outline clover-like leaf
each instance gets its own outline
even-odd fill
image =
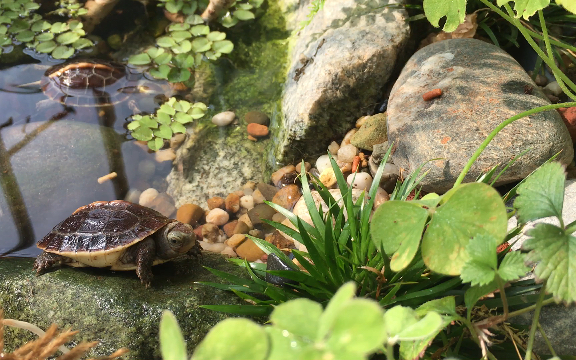
[[[52,41],[47,41],[45,42],[39,43],[35,48],[37,52],[42,53],[51,53],[57,46],[56,42]]]
[[[176,42],[180,42],[186,39],[188,39],[192,37],[192,35],[190,31],[174,31],[170,33],[170,37],[176,41]]]
[[[156,41],[157,45],[164,48],[170,48],[176,44],[176,41],[170,37],[166,36],[162,37],[159,37]]]
[[[155,78],[160,79],[167,79],[169,73],[171,68],[166,64],[162,64],[156,69],[152,69],[148,72]]]
[[[461,277],[464,282],[470,282],[472,286],[482,286],[488,284],[494,280],[497,267],[497,262],[496,241],[490,234],[480,234],[471,239],[466,249],[469,256],[461,271]]]
[[[319,327],[316,338],[317,341],[322,341],[330,331],[333,324],[337,316],[341,313],[343,308],[354,296],[356,289],[356,284],[352,282],[348,282],[341,286],[331,299],[325,309],[320,320]]]
[[[30,30],[26,30],[19,33],[15,36],[15,39],[21,42],[28,42],[33,40],[35,36],[35,32]]]
[[[56,39],[57,42],[64,45],[68,45],[71,44],[79,39],[80,39],[80,35],[74,32],[67,32],[60,34]]]
[[[193,25],[201,24],[204,22],[201,16],[196,14],[192,15],[188,15],[190,16],[186,17],[185,22],[186,23]]]
[[[57,34],[65,31],[68,30],[68,25],[65,23],[59,22],[55,22],[57,23],[53,23],[50,30],[51,32]]]
[[[135,65],[145,65],[150,64],[151,60],[150,56],[146,53],[142,53],[131,56],[128,60],[129,63]]]
[[[88,39],[84,38],[80,38],[72,44],[72,47],[77,50],[78,50],[90,47],[94,45],[92,41]]]
[[[193,121],[193,117],[187,113],[179,112],[175,114],[175,121],[176,121],[182,124],[188,123],[192,121]]]
[[[519,186],[517,191],[518,195],[514,202],[514,206],[518,211],[517,215],[520,222],[524,223],[529,221],[551,216],[562,217],[562,213],[564,194],[565,173],[561,164],[557,162],[550,162],[542,166],[532,174]]]
[[[170,124],[171,130],[172,128],[173,133],[184,133],[186,132],[186,128],[181,123],[177,122],[173,122]]]
[[[184,100],[180,100],[175,104],[175,108],[177,111],[186,112],[190,109],[192,105],[188,101]]]
[[[172,129],[167,125],[163,124],[159,126],[158,130],[154,131],[154,135],[157,137],[159,137],[165,139],[170,139],[172,136]]]
[[[205,55],[208,60],[214,60],[218,59],[221,55],[221,53],[212,51],[208,51],[204,53],[206,54]]]
[[[47,30],[51,28],[51,24],[47,21],[43,20],[40,20],[31,25],[31,30],[37,32],[38,32]]]
[[[384,317],[385,326],[387,334],[389,340],[397,337],[403,330],[412,325],[418,322],[417,314],[414,310],[408,307],[399,306],[395,306],[385,312]]]
[[[183,2],[181,1],[170,1],[166,3],[165,7],[167,11],[174,14],[179,12],[183,5]]]
[[[207,38],[203,37],[197,37],[199,38],[195,38],[192,42],[192,50],[195,52],[201,52],[208,51],[211,47],[212,43]]]
[[[234,47],[233,43],[231,41],[227,40],[220,40],[222,41],[217,41],[213,43],[212,48],[214,51],[227,54],[232,52]]]
[[[168,64],[172,59],[172,55],[169,53],[164,53],[159,55],[153,59],[155,63],[159,65]]]
[[[135,120],[128,123],[127,128],[128,130],[132,131],[136,129],[141,126],[141,123],[137,120]]]
[[[149,141],[148,142],[147,144],[149,148],[150,149],[154,151],[160,150],[163,147],[164,143],[163,139],[158,137],[155,138]]]
[[[228,14],[222,18],[221,21],[221,22],[224,27],[229,28],[235,25],[239,22],[239,19]]]
[[[152,139],[153,135],[153,133],[151,129],[147,127],[139,126],[136,130],[131,133],[132,137],[136,139],[136,140],[145,141]]]
[[[185,40],[178,44],[177,45],[172,47],[171,50],[176,54],[188,53],[192,48],[192,45],[190,41],[189,40]]]
[[[444,0],[424,0],[423,5],[425,15],[429,22],[435,27],[439,27],[439,20],[444,17],[446,17],[446,21],[443,28],[443,31],[448,32],[454,31],[460,24],[464,22],[466,13],[466,0],[452,0],[448,1]]]
[[[194,107],[188,111],[188,113],[192,118],[193,119],[197,119],[202,118],[205,114],[205,110],[202,109],[197,107]]]
[[[190,68],[194,66],[195,61],[193,56],[192,55],[181,53],[183,54],[179,54],[174,57],[174,60],[176,63],[180,68]]]
[[[172,119],[170,115],[164,112],[158,111],[156,115],[156,120],[157,118],[158,123],[166,125],[170,125],[172,123]]]
[[[283,303],[274,308],[270,316],[270,322],[277,328],[288,331],[293,334],[307,338],[311,341],[315,339],[318,329],[320,319],[323,310],[320,304],[309,299],[301,298]]]
[[[150,47],[152,48],[147,49],[146,52],[150,57],[150,58],[154,59],[161,55],[165,53],[165,50],[162,48]]]
[[[198,36],[207,35],[210,33],[210,29],[209,26],[205,25],[194,25],[190,30],[191,34],[195,36]]]
[[[173,313],[167,310],[163,310],[159,328],[160,350],[163,359],[180,360],[187,360],[186,344],[176,318]]]
[[[168,30],[171,31],[180,31],[187,30],[190,28],[190,24],[186,23],[173,23],[169,26]]]
[[[431,270],[448,275],[459,275],[464,264],[468,258],[466,248],[471,239],[478,235],[483,234],[491,235],[496,245],[502,243],[507,232],[507,217],[504,203],[496,190],[485,183],[469,183],[454,188],[443,195],[440,206],[435,211],[422,240],[421,251],[424,262]]]
[[[186,81],[190,78],[191,74],[189,70],[188,69],[184,69],[172,68],[169,73],[168,76],[168,81],[173,82],[181,82]]]
[[[239,9],[233,12],[233,16],[238,19],[243,21],[248,20],[254,19],[255,17],[254,13],[251,12],[251,11]]]
[[[212,360],[216,359],[225,360],[243,359],[258,360],[265,360],[269,351],[269,342],[268,337],[264,329],[259,325],[250,320],[241,318],[229,318],[220,322],[210,330],[203,340],[196,348],[192,357],[195,360]],[[221,339],[234,339],[234,346],[229,346],[231,344]]]
[[[528,20],[528,18],[536,13],[536,11],[541,10],[548,6],[550,4],[550,0],[513,0],[514,4],[514,9],[516,13],[516,18],[524,17],[524,19]],[[497,5],[500,6],[506,4],[511,0],[497,0]]]
[[[143,116],[142,117],[139,121],[141,124],[141,126],[149,128],[157,128],[158,126],[158,122],[154,119],[151,118],[151,116],[147,115]]]
[[[62,46],[57,47],[53,50],[51,55],[56,59],[66,59],[70,57],[74,54],[74,49],[67,46]]]
[[[175,115],[176,111],[170,104],[166,104],[166,103],[162,105],[158,111],[159,112],[165,113],[169,115]]]
[[[538,263],[534,271],[537,279],[542,280],[547,280],[546,287],[546,291],[552,293],[555,299],[569,303],[576,301],[576,237],[566,233],[565,230],[553,225],[544,223],[539,223],[526,234],[531,237],[524,242],[523,248],[527,250],[531,250],[526,256],[526,261]]]
[[[206,37],[208,40],[213,41],[220,41],[225,39],[226,38],[226,34],[222,32],[217,31],[213,31],[209,33],[208,33]]]
[[[9,30],[10,32],[15,34],[21,32],[30,28],[30,24],[26,21],[21,19],[17,19],[12,22],[10,27]]]

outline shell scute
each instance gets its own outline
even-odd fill
[[[138,242],[151,235],[167,224],[175,220],[167,218],[154,210],[135,204],[119,200],[107,202],[96,202],[77,209],[72,215],[55,226],[53,230],[37,243],[38,247],[47,251],[61,254],[82,252],[111,251],[119,250]]]

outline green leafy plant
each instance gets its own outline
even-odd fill
[[[60,16],[65,16],[73,18],[77,18],[81,16],[86,15],[88,11],[80,1],[76,0],[61,0],[54,3],[59,8],[47,14],[50,15],[54,14]]]
[[[270,315],[269,325],[262,326],[250,320],[234,318],[223,320],[213,328],[195,350],[191,360],[216,359],[226,360],[241,359],[264,360],[301,359],[368,359],[369,355],[381,349],[385,351],[388,359],[394,359],[394,344],[400,344],[400,348],[413,349],[416,342],[422,342],[434,337],[452,316],[443,316],[434,310],[450,307],[450,300],[454,308],[453,299],[427,303],[415,310],[405,307],[397,306],[385,311],[373,300],[354,297],[356,290],[355,283],[346,283],[337,291],[324,310],[321,304],[305,298],[292,300],[277,306]],[[185,360],[181,350],[186,348],[177,324],[169,312],[165,312],[160,327],[160,344],[164,360]],[[229,339],[234,339],[233,344],[230,343]]]
[[[193,104],[184,100],[178,100],[173,97],[159,107],[155,114],[149,115],[133,115],[129,120],[127,127],[131,134],[136,140],[147,141],[148,147],[154,151],[161,149],[164,145],[164,141],[170,139],[175,133],[185,133],[186,129],[184,125],[198,119],[202,118],[205,114],[207,110],[207,106],[203,103],[199,102]]]

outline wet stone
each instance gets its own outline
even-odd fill
[[[270,118],[264,113],[260,111],[251,111],[246,113],[245,118],[246,123],[251,124],[249,123],[254,123],[266,126],[269,126],[270,122]]]
[[[238,220],[234,220],[225,224],[223,227],[223,230],[228,238],[235,234],[234,231],[234,230],[238,224]]]
[[[238,220],[233,230],[233,234],[246,234],[249,232],[250,228],[244,221]]]
[[[299,199],[301,195],[299,187],[293,184],[292,185],[288,185],[279,190],[276,194],[272,200],[272,202],[276,204],[281,206],[286,209],[291,210]]]
[[[234,121],[236,116],[234,112],[230,111],[227,111],[214,115],[211,122],[218,126],[226,126],[230,124]]]
[[[234,249],[238,256],[245,259],[249,261],[255,261],[260,259],[265,254],[252,240],[248,238],[240,244]]]
[[[258,204],[253,208],[248,213],[252,226],[257,229],[270,229],[271,227],[267,224],[263,223],[262,220],[263,219],[271,220],[273,215],[277,212],[273,208],[266,204]]]
[[[237,194],[233,193],[231,193],[226,197],[225,202],[225,210],[231,213],[237,213],[240,208],[240,198]]]
[[[278,270],[295,271],[292,268],[280,260],[276,254],[270,253],[267,260],[267,266],[266,270]],[[280,276],[274,275],[267,273],[265,278],[267,282],[277,285],[283,285],[288,283],[293,284],[297,282]]]
[[[227,223],[229,219],[229,214],[224,210],[220,208],[215,208],[211,210],[210,210],[208,214],[206,216],[206,222],[208,223],[212,223],[219,226],[223,225]]]
[[[225,205],[225,201],[223,198],[219,197],[213,197],[207,200],[208,208],[211,210],[217,208],[219,208],[224,209]]]
[[[271,201],[278,191],[278,189],[274,186],[264,183],[258,183],[257,186],[257,190],[261,191],[260,192],[267,201]]]
[[[189,224],[194,226],[201,220],[204,215],[204,210],[199,206],[195,204],[184,204],[179,208],[177,212],[176,219],[181,222]]]
[[[351,144],[359,148],[372,151],[375,144],[380,144],[387,140],[386,117],[387,119],[386,112],[368,117],[364,117],[365,120],[356,133],[350,138]]]
[[[267,135],[269,134],[269,130],[267,126],[262,125],[254,123],[250,123],[247,127],[247,131],[249,135],[255,137],[255,138],[268,136]]]

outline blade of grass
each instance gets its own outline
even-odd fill
[[[247,316],[268,316],[273,311],[274,307],[270,305],[200,305],[200,307],[206,309],[221,312]]]

